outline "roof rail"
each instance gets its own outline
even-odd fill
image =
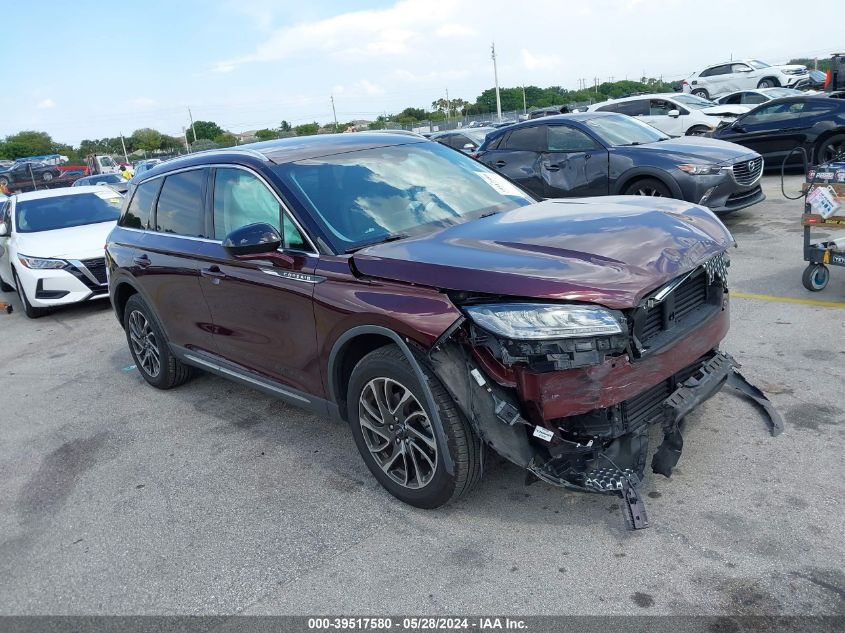
[[[266,155],[254,149],[248,148],[240,148],[236,146],[235,147],[221,148],[216,148],[194,152],[165,161],[169,163],[176,161],[186,160],[192,157],[200,155],[217,155],[229,153],[243,153],[252,156],[261,160],[264,162],[270,162]]]

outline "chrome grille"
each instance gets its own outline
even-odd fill
[[[732,167],[733,177],[738,184],[745,185],[749,185],[753,183],[761,176],[763,168],[763,157],[758,157],[753,159],[736,163]]]

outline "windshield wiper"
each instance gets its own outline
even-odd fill
[[[349,248],[344,251],[347,254],[352,253],[365,248],[379,244],[395,241],[409,237],[409,235],[405,233],[393,233],[381,237],[377,239],[354,246]]]

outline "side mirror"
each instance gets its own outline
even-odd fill
[[[236,257],[255,255],[264,255],[275,252],[281,247],[283,240],[279,232],[272,226],[266,223],[254,223],[237,228],[230,232],[221,243],[228,253]]]
[[[680,114],[679,110],[675,109],[668,111],[667,114],[669,117],[676,118],[680,116]]]
[[[464,150],[469,151],[476,149],[476,147],[475,145],[471,143],[468,143],[463,146],[463,148]]]

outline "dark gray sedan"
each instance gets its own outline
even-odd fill
[[[104,185],[122,194],[126,193],[128,189],[128,181],[118,174],[112,173],[110,174],[101,174],[83,177],[73,182],[72,186],[75,187],[79,186]]]
[[[611,195],[639,195],[677,198],[709,207],[713,212],[727,212],[744,208],[766,199],[759,182],[763,169],[763,159],[759,154],[739,145],[702,137],[671,137],[648,125],[626,115],[614,113],[591,112],[553,116],[528,121],[490,132],[485,141],[475,154],[478,160],[493,168],[536,195],[547,198]]]

